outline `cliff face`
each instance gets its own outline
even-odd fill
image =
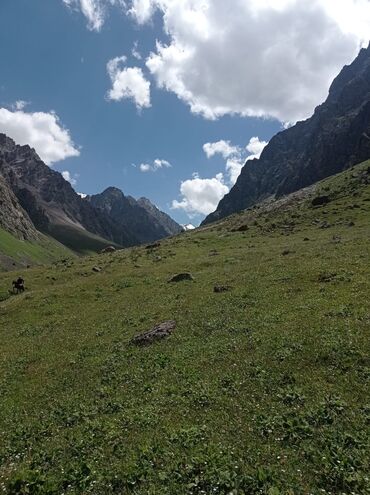
[[[64,180],[61,174],[51,169],[43,163],[34,150],[27,146],[18,146],[10,138],[0,133],[0,172],[18,200],[22,208],[27,212],[35,227],[43,233],[50,234],[65,243],[64,235],[65,229],[84,231],[109,239],[113,239],[110,223],[87,203],[83,201],[68,182]]]
[[[0,227],[13,235],[20,240],[37,240],[39,236],[38,233],[28,215],[21,206],[17,198],[14,194],[1,175],[0,176]]]
[[[362,49],[357,58],[350,66],[346,66],[332,84],[326,102],[317,108],[311,118],[292,127],[276,135],[264,150],[259,160],[250,161],[246,163],[235,185],[219,204],[217,210],[208,216],[203,223],[206,224],[247,208],[270,196],[278,197],[300,189],[341,171],[370,157],[370,46],[366,49]]]
[[[110,218],[116,226],[125,231],[128,231],[135,239],[135,243],[142,243],[151,242],[181,232],[182,228],[167,215],[156,208],[148,199],[144,198],[137,200],[129,196],[125,196],[122,191],[116,188],[110,187],[100,194],[86,197],[86,200],[95,208]]]
[[[91,250],[98,250],[109,243],[124,247],[156,240],[180,232],[181,228],[167,215],[159,211],[147,200],[137,201],[133,198],[124,196],[122,192],[115,188],[108,188],[104,193],[83,199],[75,192],[70,183],[65,180],[60,173],[54,171],[44,164],[35,151],[28,146],[18,146],[12,139],[0,133],[0,226],[22,239],[34,238],[38,231],[49,235],[72,249],[83,252]]]

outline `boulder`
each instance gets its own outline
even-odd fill
[[[327,204],[331,201],[330,200],[329,196],[318,196],[314,198],[313,198],[311,203],[313,207],[314,206],[322,206]]]
[[[137,346],[144,346],[149,345],[156,341],[161,340],[167,337],[172,334],[176,327],[176,323],[174,320],[170,320],[157,325],[148,331],[138,335],[131,340],[131,343]]]
[[[217,285],[214,288],[214,292],[217,293],[221,293],[230,291],[232,289],[231,286]]]
[[[100,253],[101,254],[112,253],[116,251],[116,248],[113,246],[107,246],[107,247],[101,250]]]
[[[182,273],[175,275],[167,281],[170,283],[175,283],[183,281],[193,281],[194,279],[191,273]]]

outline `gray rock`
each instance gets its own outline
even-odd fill
[[[175,275],[168,280],[169,283],[175,283],[183,281],[193,281],[194,279],[191,273],[181,273],[176,275]]]
[[[214,288],[214,292],[217,293],[222,293],[227,292],[233,289],[231,288],[233,287],[226,285],[228,286],[222,285],[216,285]]]
[[[162,323],[153,327],[153,328],[148,331],[138,335],[131,340],[131,343],[138,346],[144,346],[149,345],[156,341],[164,339],[172,334],[176,327],[176,323],[173,319]]]

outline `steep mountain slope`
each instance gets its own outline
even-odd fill
[[[140,247],[33,270],[27,274],[28,292],[0,302],[0,460],[0,493],[9,494],[59,495],[63,493],[99,495],[188,495],[367,494],[369,490],[369,458],[368,454],[370,321],[368,298],[370,290],[370,161],[275,202],[270,201],[215,224],[163,241],[158,249],[150,250]],[[169,338],[141,348],[132,344],[131,338],[166,320],[176,320],[177,328]],[[194,281],[167,283],[172,274],[189,271],[194,275]],[[0,281],[0,294],[5,295],[14,274],[5,274]]]
[[[0,174],[0,228],[4,229],[16,237],[22,240],[34,240],[38,238],[38,233],[28,215],[19,203],[16,197],[2,176]]]
[[[180,233],[183,229],[167,215],[159,210],[146,198],[142,198],[137,201],[133,198],[129,196],[125,196],[122,191],[114,187],[110,187],[100,194],[86,197],[86,199],[90,204],[110,218],[114,223],[118,227],[125,231],[130,232],[134,239],[136,244],[154,241],[172,235]]]
[[[51,236],[68,247],[79,253],[95,252],[110,244],[118,246],[131,246],[145,242],[150,242],[180,232],[181,228],[169,217],[155,208],[148,200],[137,202],[132,198],[124,196],[121,191],[111,188],[100,195],[84,200],[79,196],[61,174],[51,169],[43,163],[34,150],[27,146],[17,146],[14,141],[3,134],[0,134],[0,199],[3,203],[2,214],[0,212],[0,226],[19,237],[24,237],[28,227],[29,235],[35,235],[36,230]]]
[[[219,204],[217,210],[206,218],[204,225],[246,208],[269,196],[281,196],[297,190],[363,161],[370,157],[370,46],[366,49],[362,49],[357,58],[350,66],[346,66],[332,84],[327,101],[316,109],[312,117],[276,135],[263,152],[260,159],[247,162],[242,171],[235,185]]]
[[[23,209],[27,212],[33,223],[38,230],[51,236],[68,246],[78,250],[78,246],[82,243],[86,247],[95,250],[107,244],[107,239],[113,240],[115,229],[111,222],[79,197],[70,184],[58,172],[54,171],[44,164],[33,149],[28,146],[18,146],[10,138],[0,133],[0,172],[16,196]]]

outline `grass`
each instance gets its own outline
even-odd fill
[[[369,327],[370,186],[366,184],[370,162],[320,183],[315,190],[271,207],[263,205],[196,232],[183,234],[164,242],[155,250],[135,248],[110,254],[57,263],[47,268],[34,268],[27,273],[27,293],[0,302],[0,494],[133,494],[137,495],[228,494],[369,494]],[[178,325],[172,337],[145,348],[132,347],[129,339],[156,324],[174,318]],[[189,270],[196,280],[173,284],[167,282],[171,275]],[[312,208],[312,197],[324,194],[331,196],[328,205]],[[218,294],[212,292],[216,283],[233,287],[229,292]],[[6,292],[12,277],[10,272],[1,279],[0,291]],[[99,274],[91,269],[100,266]]]
[[[4,230],[0,228],[0,254],[7,258],[8,263],[12,260],[14,261],[14,265],[21,264],[25,266],[28,265],[47,263],[64,256],[71,256],[72,254],[68,249],[51,239],[40,235],[40,242],[21,241]],[[2,266],[1,259],[0,260],[0,271]]]

